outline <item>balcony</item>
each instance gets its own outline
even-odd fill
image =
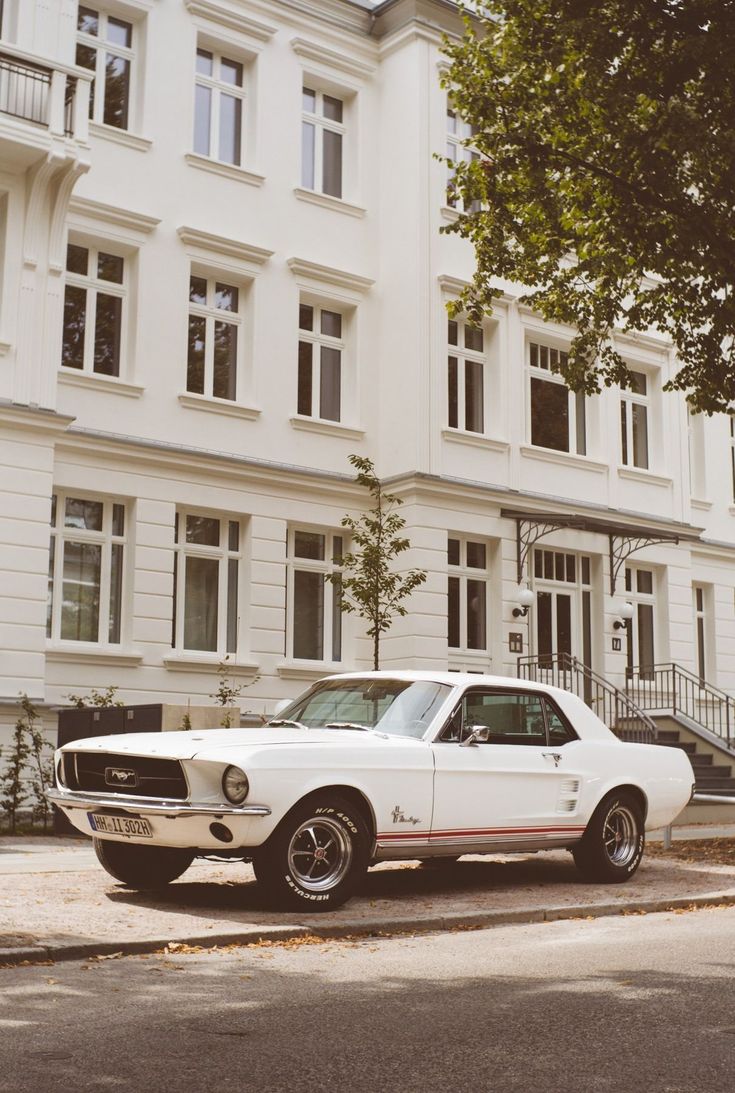
[[[75,142],[86,144],[88,135],[88,107],[91,73],[74,66],[48,65],[2,42],[0,48],[0,157],[11,167],[26,169],[60,143]]]

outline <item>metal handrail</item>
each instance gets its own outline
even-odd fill
[[[4,53],[0,53],[0,112],[37,125],[48,125],[51,78],[51,69],[31,64]]]
[[[720,738],[732,749],[735,744],[735,699],[724,691],[675,663],[630,667],[626,674],[626,691],[637,705],[643,709],[670,710],[674,715],[682,714]]]
[[[624,736],[626,740],[645,743],[655,743],[656,728],[654,723],[627,693],[614,686],[576,658],[567,653],[518,658],[518,674],[522,678],[552,685],[571,692],[584,700],[616,735]]]

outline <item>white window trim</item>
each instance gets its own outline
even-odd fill
[[[96,273],[84,275],[73,273],[65,269],[64,285],[85,289],[86,303],[83,356],[81,369],[65,366],[60,360],[59,371],[62,376],[80,376],[97,381],[101,384],[124,384],[128,378],[129,330],[131,320],[133,275],[134,253],[131,257],[130,247],[122,247],[99,237],[91,238],[72,229],[69,234],[68,244],[85,248],[88,252],[88,269],[95,269],[100,251],[123,259],[123,279],[121,284],[100,279]],[[94,370],[94,336],[96,321],[96,297],[99,292],[121,299],[119,367],[117,376],[110,376]]]
[[[343,200],[345,188],[345,166],[348,128],[346,119],[349,114],[349,105],[347,100],[322,89],[315,80],[310,83],[305,75],[302,93],[302,110],[301,114],[302,128],[304,123],[314,127],[314,186],[307,186],[304,180],[304,164],[302,159],[301,170],[300,189],[313,192],[337,200]],[[325,130],[337,134],[342,138],[340,148],[340,171],[342,192],[338,194],[328,194],[324,188],[324,154],[323,141]],[[342,121],[338,122],[326,117],[323,109],[325,95],[337,99],[342,105]],[[307,88],[315,93],[315,108],[312,113],[303,106],[303,91]]]
[[[346,632],[345,623],[346,615],[341,612],[341,658],[336,662],[332,657],[334,635],[333,631],[334,587],[331,582],[324,580],[323,635],[323,653],[327,654],[320,660],[309,660],[294,657],[294,575],[297,570],[324,574],[338,572],[340,567],[332,562],[334,538],[341,537],[343,552],[349,549],[346,533],[342,530],[300,524],[289,526],[287,534],[286,583],[287,616],[286,621],[286,660],[279,668],[279,674],[286,674],[290,668],[310,670],[316,665],[337,667],[339,671],[344,669]],[[325,536],[325,560],[296,557],[294,542],[296,532],[321,535]]]
[[[480,154],[468,143],[473,135],[471,124],[464,121],[460,116],[457,110],[447,101],[445,116],[445,139],[447,154],[452,148],[452,156],[447,156],[455,163],[464,162],[468,163],[481,158]],[[454,173],[447,167],[447,173],[443,209],[457,217],[472,210],[471,206],[467,207],[463,199],[458,195],[452,203],[449,192]],[[452,133],[448,124],[450,112],[455,116],[456,132]]]
[[[140,658],[135,654],[124,653],[128,621],[127,596],[130,547],[129,531],[131,519],[131,506],[122,499],[103,496],[72,488],[53,490],[56,500],[55,522],[50,525],[50,537],[56,541],[54,556],[51,631],[47,636],[47,647],[61,652],[87,650],[101,654],[108,650],[112,657],[133,655],[136,660]],[[61,637],[61,623],[63,588],[63,545],[68,541],[101,545],[100,590],[100,602],[98,622],[98,638],[95,642]],[[99,640],[99,634],[109,635],[111,563],[111,544],[123,545],[120,603],[120,641]],[[98,502],[103,505],[103,526],[100,532],[64,526],[64,522],[67,498]],[[124,508],[124,532],[122,536],[112,534],[113,507],[117,503]]]
[[[223,45],[213,45],[207,40],[199,39],[196,43],[194,80],[196,101],[196,86],[207,87],[211,92],[209,119],[209,153],[195,151],[193,147],[194,132],[192,132],[192,145],[191,154],[205,158],[222,165],[242,170],[250,160],[250,152],[251,136],[248,124],[248,114],[252,107],[250,59]],[[220,110],[222,93],[240,100],[241,104],[240,133],[240,159],[237,164],[219,157],[220,123]],[[223,59],[240,65],[242,70],[242,82],[240,86],[223,81],[218,75],[207,76],[196,69],[197,57],[200,50],[212,54],[213,73],[220,73]],[[193,113],[194,125],[196,125],[196,106]]]
[[[457,325],[457,345],[449,343],[447,322],[446,352],[446,376],[445,393],[447,398],[446,429],[469,437],[486,438],[489,434],[490,402],[489,398],[490,378],[490,362],[488,356],[489,343],[493,333],[488,323],[482,322],[483,349],[480,351],[464,348],[464,329],[473,325],[463,316],[453,320]],[[464,366],[466,361],[480,364],[482,369],[482,427],[480,431],[467,428],[465,409],[466,385],[466,370]],[[458,423],[455,427],[449,424],[449,404],[448,397],[449,375],[449,357],[455,357],[457,361],[457,409]]]
[[[198,278],[206,282],[206,304],[199,304],[188,300],[187,333],[190,317],[196,317],[205,319],[205,343],[203,383],[204,391],[200,393],[186,390],[186,395],[196,398],[203,398],[216,404],[223,402],[234,406],[238,406],[244,381],[245,331],[244,313],[246,308],[248,285],[237,281],[233,278],[215,274],[211,270],[192,265],[189,278]],[[214,378],[214,326],[216,322],[223,322],[235,328],[236,334],[235,375],[235,400],[213,394]],[[213,301],[217,283],[236,289],[238,296],[237,310],[232,311],[218,308]]]
[[[89,120],[91,131],[100,135],[109,135],[113,133],[134,134],[139,127],[140,111],[142,95],[139,86],[141,64],[143,57],[143,39],[141,12],[116,3],[100,3],[95,0],[87,0],[82,5],[98,13],[100,32],[96,37],[75,28],[75,43],[95,49],[96,59],[93,82],[89,95],[94,94],[94,108]],[[104,95],[99,92],[106,85],[105,56],[107,52],[129,61],[128,100],[127,126],[123,127],[114,126],[104,122]],[[131,24],[131,45],[127,47],[110,42],[103,34],[107,29],[107,21],[111,17]]]
[[[577,418],[576,397],[577,393],[567,388],[562,376],[547,369],[531,365],[531,343],[562,353],[568,352],[568,346],[552,335],[547,336],[534,331],[527,331],[524,346],[525,366],[527,375],[526,390],[526,397],[528,428],[528,447],[533,451],[547,454],[558,457],[585,460],[589,459],[591,433],[589,415],[589,399],[585,398],[585,452],[578,452],[577,447]],[[565,450],[550,448],[534,443],[532,437],[532,428],[533,424],[531,378],[558,384],[566,389],[568,394],[568,434],[569,448]]]
[[[460,646],[449,646],[449,635],[447,631],[448,664],[455,670],[461,669],[463,664],[467,664],[476,669],[479,663],[486,665],[492,661],[491,648],[492,637],[490,624],[492,589],[490,566],[492,555],[491,544],[484,538],[461,533],[449,532],[446,540],[457,540],[460,545],[460,564],[454,565],[447,560],[447,580],[452,577],[459,578],[459,620]],[[467,580],[483,581],[485,588],[485,626],[486,648],[481,650],[469,648],[467,642]],[[485,565],[483,569],[466,565],[467,543],[477,543],[485,548]],[[447,625],[449,620],[449,602],[447,598]]]
[[[244,542],[246,531],[244,521],[240,515],[206,511],[195,508],[178,507],[176,513],[178,520],[178,538],[173,547],[176,559],[175,622],[170,659],[180,657],[192,657],[203,662],[220,659],[229,654],[236,663],[242,651],[244,628]],[[185,580],[186,557],[200,557],[218,560],[217,650],[189,650],[184,644],[186,578]],[[187,516],[202,517],[218,520],[220,525],[220,544],[218,547],[186,542],[186,526]],[[236,560],[238,568],[237,612],[235,649],[227,651],[228,625],[228,597],[229,579],[228,566],[230,560]],[[239,546],[237,552],[229,549],[229,522],[237,523],[239,527]]]
[[[639,365],[629,365],[630,371],[643,375],[646,381],[646,394],[642,395],[635,392],[630,388],[619,388],[620,404],[625,407],[626,429],[628,452],[628,459],[624,461],[622,441],[622,422],[618,419],[618,430],[620,449],[620,467],[631,472],[655,472],[654,457],[655,450],[652,441],[653,412],[652,391],[652,383],[653,377],[651,373]],[[648,461],[646,466],[640,466],[634,462],[634,453],[632,415],[632,409],[633,405],[643,406],[646,411],[646,432]]]
[[[323,424],[343,424],[345,401],[344,397],[346,365],[348,360],[347,345],[349,336],[350,314],[341,309],[337,310],[332,306],[319,302],[312,303],[310,299],[299,302],[312,308],[313,330],[303,329],[299,323],[298,336],[299,344],[307,343],[312,345],[310,385],[311,389],[311,412],[307,413],[297,409],[296,418],[300,420],[307,418]],[[340,396],[339,401],[339,417],[335,419],[322,417],[320,413],[321,369],[321,347],[333,349],[339,353]],[[321,316],[324,311],[340,314],[341,323],[341,334],[338,338],[321,332]]]

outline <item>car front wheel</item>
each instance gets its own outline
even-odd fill
[[[364,875],[368,864],[370,839],[367,825],[359,809],[350,801],[336,795],[324,794],[303,802],[294,809],[279,826],[262,849],[253,857],[253,866],[258,883],[265,889],[269,901],[278,908],[320,912],[336,909],[348,900]]]
[[[602,801],[591,818],[581,842],[572,851],[576,865],[587,879],[605,883],[618,883],[626,881],[634,874],[640,863],[645,845],[644,824],[640,805],[633,795],[623,792],[611,794]]]
[[[120,843],[109,840],[94,838],[93,843],[96,855],[100,863],[109,874],[129,887],[144,890],[149,890],[163,887],[181,875],[193,861],[195,852],[185,849],[149,846],[130,843]]]

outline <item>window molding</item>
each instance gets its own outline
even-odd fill
[[[222,661],[222,654],[218,653],[191,652],[179,651],[166,654],[161,660],[167,669],[177,671],[189,671],[193,668],[206,669],[217,669]],[[227,660],[227,668],[235,675],[253,677],[258,673],[261,665],[257,662],[236,658],[230,655]]]
[[[317,76],[323,75],[328,76],[330,70],[334,70],[363,82],[373,76],[377,70],[377,63],[348,56],[344,54],[297,36],[291,39],[290,43],[291,49],[303,60],[320,66],[327,71],[322,73],[316,72]]]
[[[365,430],[361,428],[348,426],[343,423],[316,417],[294,414],[289,419],[291,426],[298,430],[353,440],[362,440],[365,435]]]
[[[114,394],[131,398],[138,398],[142,396],[145,390],[144,386],[123,381],[116,377],[100,374],[74,370],[61,367],[58,373],[58,379],[61,384],[68,386],[102,391],[106,394]]]
[[[180,392],[177,397],[180,404],[185,408],[248,420],[256,420],[261,416],[262,410],[258,407],[249,406],[238,402],[207,395],[202,395],[191,392]]]
[[[461,444],[504,453],[508,452],[510,448],[510,442],[496,439],[490,436],[449,427],[444,427],[441,432],[442,438],[448,442]]]
[[[340,198],[314,190],[310,190],[300,186],[294,187],[293,191],[297,199],[325,208],[358,218],[362,218],[367,214],[367,210],[363,207]]]
[[[95,122],[90,119],[89,124],[89,135],[105,139],[143,153],[149,151],[153,144],[153,139],[111,126],[102,122]]]
[[[265,181],[265,176],[244,167],[213,159],[195,152],[188,152],[183,157],[189,166],[230,179],[256,187],[261,187]]]
[[[322,265],[303,259],[292,257],[287,259],[287,264],[300,287],[320,293],[326,288],[341,290],[342,294],[330,292],[330,296],[355,304],[359,303],[364,296],[375,283],[374,279],[335,268]]]
[[[214,24],[218,27],[225,27],[247,37],[254,39],[258,44],[258,50],[270,40],[277,31],[277,27],[230,8],[213,0],[184,0],[185,6],[191,15],[197,19],[206,20],[208,24]]]
[[[654,473],[645,468],[641,468],[620,464],[617,468],[617,473],[620,478],[627,479],[632,481],[645,482],[653,485],[671,488],[674,480],[670,477]]]
[[[121,649],[116,646],[108,646],[100,645],[96,647],[79,646],[75,643],[55,642],[47,639],[45,650],[45,659],[50,662],[100,664],[108,666],[128,666],[135,667],[143,661],[143,653],[132,649]]]
[[[160,218],[116,207],[95,200],[74,195],[69,201],[69,213],[85,219],[116,227],[145,236],[153,233],[161,222]]]
[[[222,236],[188,226],[180,226],[177,230],[178,235],[184,245],[189,248],[187,252],[192,258],[202,260],[217,268],[228,268],[219,260],[223,255],[237,261],[239,270],[245,273],[255,274],[273,256],[274,251]]]
[[[522,457],[547,462],[551,462],[571,467],[577,467],[597,473],[607,473],[610,469],[609,465],[588,457],[538,446],[521,445],[519,450]]]

